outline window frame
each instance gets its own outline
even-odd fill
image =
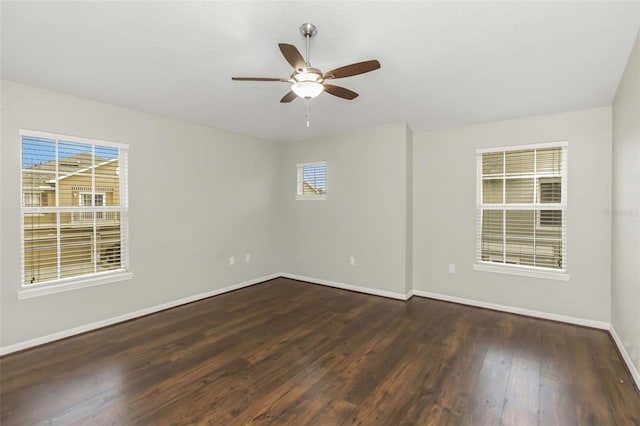
[[[296,164],[296,200],[327,200],[327,192],[326,188],[327,180],[327,165],[326,161],[318,161],[314,162],[301,163]],[[325,175],[325,194],[304,194],[302,185],[303,185],[304,168],[311,166],[318,166],[323,164]]]
[[[567,238],[568,229],[567,225],[568,175],[568,141],[552,142],[476,149],[476,252],[474,266],[474,270],[489,272],[493,272],[566,281],[570,279],[567,258],[568,251]],[[544,225],[540,225],[540,212],[544,209],[540,209],[540,179],[559,178],[561,186],[561,202],[549,204],[556,210],[559,208],[564,219],[564,226],[560,225],[563,244],[563,254],[564,268],[560,269],[537,266],[522,265],[485,261],[481,259],[482,246],[482,212],[493,203],[483,203],[483,166],[482,159],[484,153],[506,153],[510,151],[539,150],[547,148],[562,148],[562,168],[559,176],[544,176],[538,177],[534,169],[534,175],[538,181],[535,185],[535,203],[530,204],[532,208],[526,208],[529,203],[517,204],[510,209],[506,203],[494,203],[493,206],[499,206],[502,211],[517,210],[533,210],[537,212],[535,226],[536,230],[547,230],[557,228]]]
[[[25,129],[19,129],[20,175],[19,183],[21,193],[23,193],[23,137],[30,137],[75,143],[92,145],[93,149],[97,146],[115,148],[119,148],[119,206],[91,206],[90,209],[120,213],[120,237],[121,251],[120,268],[112,270],[96,272],[37,283],[29,284],[25,282],[25,215],[42,215],[46,213],[59,213],[72,212],[75,207],[47,206],[25,206],[24,194],[20,204],[20,275],[20,287],[17,296],[20,300],[99,285],[132,279],[134,274],[130,272],[129,257],[129,237],[128,226],[129,220],[128,213],[129,209],[128,186],[128,157],[129,145],[115,142],[48,132]],[[92,193],[96,195],[101,193],[94,188]],[[103,203],[106,203],[106,195],[103,194]],[[61,244],[57,241],[56,248]]]

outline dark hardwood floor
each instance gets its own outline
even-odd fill
[[[131,425],[199,424],[390,425],[640,425],[640,396],[606,332],[416,297],[407,302],[392,300],[278,278],[269,282],[0,358],[1,425],[64,424]]]

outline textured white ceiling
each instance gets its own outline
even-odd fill
[[[2,78],[282,142],[300,140],[389,123],[407,122],[416,131],[606,105],[611,103],[640,24],[640,2],[603,1],[599,2],[309,2],[305,1],[285,2],[1,2]],[[311,64],[323,70],[374,58],[381,62],[382,69],[363,75],[334,81],[361,94],[352,102],[324,94],[310,102],[311,128],[305,128],[305,102],[298,99],[287,105],[278,102],[288,90],[286,83],[234,82],[230,76],[289,77],[291,69],[278,50],[278,42],[295,44],[304,55],[304,39],[298,28],[304,21],[314,23],[320,32],[311,41]]]

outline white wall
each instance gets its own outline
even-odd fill
[[[280,264],[277,230],[271,225],[278,222],[278,205],[274,195],[278,193],[277,150],[276,144],[158,116],[134,111],[2,80],[2,125],[0,157],[1,196],[0,215],[0,311],[0,346],[4,347],[57,332],[202,293],[278,272]],[[133,280],[18,301],[16,295],[20,287],[20,143],[19,128],[38,130],[121,142],[130,144],[130,255]],[[227,258],[233,254],[237,265],[229,267]],[[244,263],[245,253],[251,253],[251,263]]]
[[[397,124],[321,139],[283,144],[281,148],[281,200],[283,211],[281,227],[284,252],[283,272],[404,295],[407,289],[407,216],[407,146],[410,138],[406,124]],[[296,183],[296,164],[315,161],[327,161],[327,201],[295,201]],[[352,256],[356,258],[355,266],[351,266],[348,259]]]
[[[403,123],[304,142],[277,144],[2,80],[2,138],[0,148],[0,348],[38,337],[180,299],[282,271],[292,274],[357,286],[400,296],[416,290],[608,323],[613,308],[616,327],[631,349],[638,348],[637,318],[639,302],[637,284],[638,242],[617,228],[628,220],[638,226],[638,155],[637,99],[632,99],[639,82],[626,76],[616,100],[616,157],[614,211],[636,211],[635,215],[614,215],[614,253],[622,251],[637,259],[613,265],[614,298],[611,302],[611,111],[609,107],[415,134]],[[130,143],[131,268],[136,277],[129,281],[19,301],[15,298],[20,286],[20,250],[19,127]],[[569,140],[568,268],[572,278],[566,282],[474,271],[475,239],[476,148]],[[327,201],[295,201],[296,163],[326,160],[328,193]],[[447,273],[449,263],[456,264],[456,274]],[[230,255],[236,256],[236,266],[227,265]],[[244,253],[251,253],[251,264],[244,263]],[[635,172],[636,181],[630,183],[627,174]],[[354,266],[349,265],[349,256],[357,258]],[[637,46],[632,64],[637,68]]]
[[[608,323],[610,316],[610,217],[608,213],[611,205],[611,107],[595,109],[414,134],[414,224],[414,286],[416,290],[478,301]],[[561,281],[477,271],[473,270],[476,245],[476,149],[568,140],[568,269],[570,281]],[[448,264],[456,264],[456,273],[448,274]]]
[[[612,281],[611,322],[636,368],[640,372],[640,34],[637,39],[619,87],[613,106],[613,185],[612,216]]]

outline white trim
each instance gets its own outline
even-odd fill
[[[634,364],[623,343],[619,336],[615,330],[613,324],[610,324],[609,332],[619,351],[630,373],[632,378],[635,382],[636,388],[640,389],[640,373]]]
[[[34,137],[47,139],[62,140],[66,142],[76,142],[88,144],[93,144],[114,147],[125,149],[129,149],[129,145],[121,143],[90,138],[54,133],[51,132],[37,131],[26,129],[20,129],[19,132],[20,136]]]
[[[405,301],[414,296],[446,301],[465,305],[556,321],[599,329],[608,330],[611,334],[636,382],[640,386],[640,376],[612,325],[606,322],[597,321],[562,315],[478,301],[419,290],[410,290],[407,294],[403,294],[363,287],[288,273],[282,272],[264,276],[226,287],[158,305],[104,320],[43,336],[0,348],[0,356],[37,346],[54,341],[151,314],[178,306],[264,282],[281,277],[347,290]]]
[[[58,280],[41,284],[23,285],[21,290],[17,294],[17,298],[20,300],[43,296],[63,292],[117,282],[133,279],[133,273],[125,271],[121,271],[116,273],[105,272],[104,275],[98,274],[83,275],[79,277],[74,277],[64,280]]]
[[[411,293],[405,294],[376,289],[348,284],[327,280],[282,272],[278,275],[282,277],[321,285],[368,294],[406,301],[411,297]]]
[[[557,280],[566,281],[570,280],[570,275],[563,270],[553,271],[551,270],[547,271],[540,268],[495,263],[497,264],[474,263],[473,269],[477,271],[500,273],[513,275],[524,276]]]
[[[476,149],[476,154],[499,152],[522,150],[539,149],[551,148],[556,147],[568,147],[568,141],[558,141],[556,142],[539,143],[509,146],[500,147],[484,148]]]
[[[296,195],[295,199],[298,200],[326,200],[328,196],[324,195]]]
[[[429,298],[466,305],[527,316],[561,322],[605,330],[609,330],[610,326],[609,322],[598,321],[587,319],[533,310],[479,301],[441,294],[418,290],[413,289],[413,294],[416,296]]]
[[[278,278],[281,274],[272,274],[233,285],[162,304],[103,320],[43,336],[0,348],[0,356],[37,346],[47,343],[90,331],[158,312],[178,306],[232,291],[273,279]]]
[[[300,163],[296,164],[296,167],[299,168],[306,166],[307,166],[326,165],[326,161],[318,161],[314,162]]]

